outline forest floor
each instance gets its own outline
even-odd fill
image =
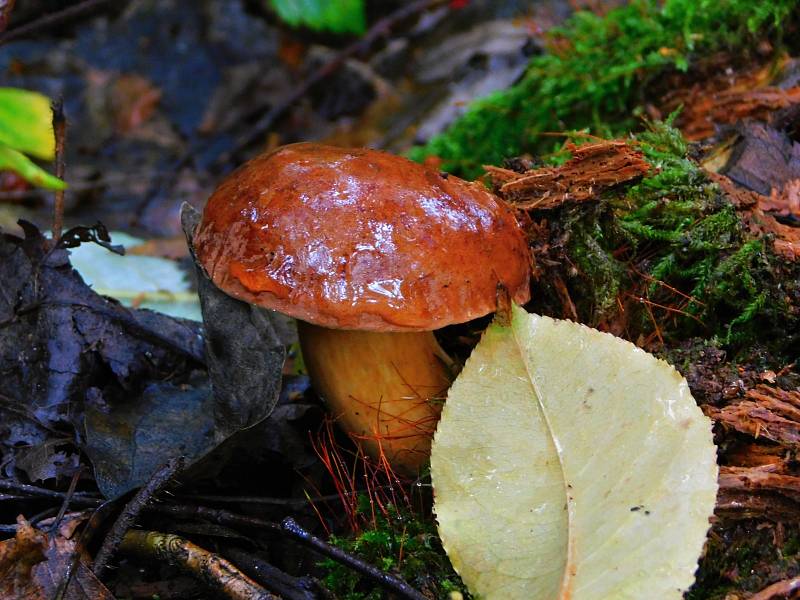
[[[201,323],[139,309],[157,295],[127,276],[121,284],[89,285],[71,268],[68,248],[97,241],[106,246],[124,241],[133,255],[169,262],[192,293],[178,302],[196,307],[196,275],[181,224],[181,205],[201,207],[221,178],[258,151],[301,140],[387,149],[469,178],[480,177],[517,210],[534,254],[532,312],[579,322],[615,334],[668,361],[685,377],[700,408],[712,419],[721,470],[717,506],[690,599],[785,598],[800,588],[800,351],[800,81],[798,8],[788,1],[752,15],[734,7],[721,19],[686,23],[654,9],[631,11],[615,2],[501,1],[389,3],[368,8],[368,33],[360,38],[291,30],[259,3],[245,0],[76,2],[87,9],[61,15],[58,2],[42,0],[18,7],[0,45],[2,83],[63,98],[67,121],[65,237],[55,249],[43,235],[52,224],[52,198],[7,171],[0,175],[0,487],[0,576],[33,598],[201,598],[214,592],[256,598],[265,589],[282,598],[454,598],[467,592],[441,548],[432,514],[430,479],[406,480],[365,459],[330,422],[303,369],[291,323],[280,319],[257,331],[226,307],[217,331],[233,340],[231,354],[265,350],[260,372],[237,372],[237,364],[206,355]],[[457,361],[465,361],[488,319],[442,330],[439,341]],[[234,374],[274,403],[237,405],[217,393]],[[127,308],[95,292],[122,286]]]

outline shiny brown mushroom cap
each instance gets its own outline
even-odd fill
[[[503,284],[520,304],[529,298],[529,250],[511,210],[483,187],[431,169],[398,156],[370,149],[349,149],[299,142],[256,157],[232,173],[210,197],[195,236],[195,253],[216,285],[230,295],[324,327],[381,331],[422,331],[464,322],[496,310],[497,283]]]

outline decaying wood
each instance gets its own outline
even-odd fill
[[[730,202],[738,209],[745,209],[757,206],[763,197],[762,195],[735,184],[731,179],[724,175],[712,171],[706,170],[705,174],[712,182],[716,183],[725,194]]]
[[[773,236],[772,244],[776,254],[789,260],[800,260],[800,228],[783,224],[772,214],[800,216],[800,180],[789,180],[781,190],[773,190],[769,197],[736,185],[731,179],[724,175],[707,171],[706,173],[710,180],[716,183],[736,208],[750,233],[756,236]]]
[[[786,182],[780,190],[773,188],[769,198],[764,197],[758,205],[762,210],[771,211],[781,216],[800,215],[800,179],[793,179]]]
[[[741,91],[733,89],[709,93],[698,90],[683,100],[684,110],[679,125],[687,139],[694,141],[710,138],[715,132],[715,124],[733,124],[748,118],[767,121],[772,112],[800,103],[800,86],[784,89],[768,86],[758,89]]]
[[[694,141],[706,139],[716,134],[716,125],[732,124],[748,119],[769,122],[776,112],[800,102],[800,85],[785,89],[771,85],[777,73],[781,72],[790,61],[784,55],[777,62],[736,72],[723,69],[716,75],[698,81],[688,88],[681,88],[667,95],[661,105],[663,114],[668,114],[681,107],[676,123],[687,139]]]
[[[776,522],[800,522],[800,506],[795,502],[777,495],[765,494],[756,494],[748,489],[733,490],[720,488],[716,503],[715,512],[716,516],[731,520],[737,520],[759,518],[768,518]]]
[[[652,169],[642,154],[623,140],[604,141],[579,145],[569,143],[565,146],[572,154],[572,158],[560,167],[542,167],[518,173],[513,170],[490,166],[484,167],[502,197],[523,209],[551,209],[565,202],[582,202],[597,198],[600,193],[614,186],[640,178]]]
[[[777,521],[800,521],[800,477],[786,474],[783,464],[752,467],[738,467],[724,466],[720,468],[718,497],[715,514],[728,518],[752,518],[756,517],[767,518]]]
[[[746,490],[752,493],[767,492],[775,493],[796,502],[800,502],[800,477],[787,474],[782,465],[766,465],[755,467],[744,467],[724,466],[720,468],[719,483],[721,489],[729,491],[742,491]]]
[[[720,408],[706,405],[703,410],[712,419],[736,430],[754,437],[767,439],[785,446],[796,447],[800,442],[800,391],[788,391],[762,384],[748,391],[742,401]]]
[[[780,598],[795,597],[794,595],[789,596],[800,589],[800,577],[793,578],[784,580],[774,583],[751,597],[750,600],[771,600]]]
[[[123,552],[157,560],[164,560],[180,568],[213,587],[219,594],[232,600],[281,600],[276,596],[271,594],[248,577],[228,561],[178,536],[151,531],[127,531],[120,548]]]
[[[728,449],[725,454],[728,464],[744,467],[751,467],[780,464],[785,461],[788,453],[787,448],[771,444],[767,445],[756,443],[751,443]]]

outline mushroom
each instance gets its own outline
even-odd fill
[[[497,289],[501,284],[519,304],[529,299],[529,248],[511,210],[477,182],[472,184],[394,155],[369,149],[348,149],[298,142],[256,157],[233,172],[210,197],[195,235],[195,253],[216,286],[233,297],[296,317],[304,360],[316,389],[329,405],[339,424],[373,457],[384,455],[395,470],[411,476],[426,461],[443,399],[451,379],[451,361],[439,345],[432,331],[482,316],[496,309]]]

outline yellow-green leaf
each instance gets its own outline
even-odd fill
[[[67,187],[65,182],[49,173],[34,163],[20,152],[0,143],[0,170],[8,169],[14,171],[31,183],[38,186],[56,190],[61,190]]]
[[[623,340],[574,323],[529,314],[515,306],[511,326],[491,325],[449,392],[433,445],[431,465],[437,519],[445,550],[472,592],[485,599],[523,600],[679,598],[691,583],[708,529],[717,491],[717,468],[710,421],[700,412],[684,380],[671,366]]]
[[[0,87],[0,143],[7,145],[11,148],[45,160],[52,160],[54,156],[54,137],[52,125],[52,112],[49,98],[39,93],[16,88]]]

